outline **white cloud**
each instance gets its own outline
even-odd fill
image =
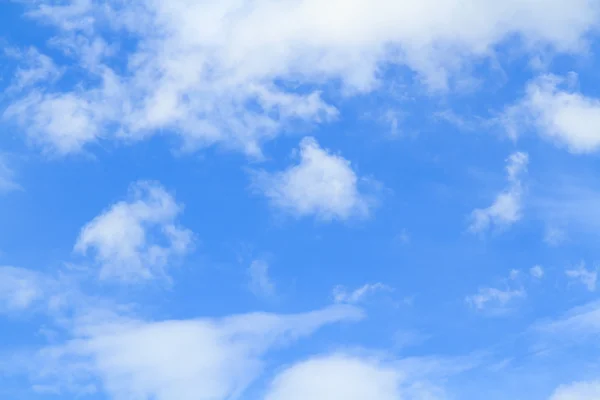
[[[478,310],[489,310],[493,312],[501,312],[505,311],[507,306],[514,300],[525,297],[526,294],[524,289],[508,289],[504,290],[496,288],[480,288],[477,294],[467,296],[466,301]]]
[[[388,286],[381,283],[377,283],[373,284],[367,284],[353,291],[348,291],[345,287],[341,286],[336,286],[333,291],[333,295],[335,303],[346,303],[355,304],[363,301],[365,297],[376,292],[383,291],[392,291],[393,289]]]
[[[393,336],[394,346],[397,349],[403,349],[414,346],[417,346],[425,342],[432,336],[421,332],[413,330],[397,330]]]
[[[13,91],[23,90],[28,87],[41,83],[50,84],[60,77],[61,71],[50,57],[40,53],[36,48],[30,48],[24,51],[5,49],[7,55],[20,61],[20,65],[15,72],[13,84],[6,90]]]
[[[522,215],[522,199],[523,191],[521,177],[527,170],[528,158],[527,154],[521,152],[517,152],[512,154],[507,160],[507,164],[506,168],[507,172],[508,186],[504,191],[498,194],[492,205],[486,208],[474,210],[471,215],[472,222],[469,228],[471,232],[482,232],[493,226],[495,227],[502,228],[509,226],[521,219]]]
[[[273,347],[287,345],[292,341],[311,334],[324,325],[344,321],[351,321],[361,318],[362,314],[358,309],[347,306],[336,306],[304,314],[290,315],[281,315],[258,313],[235,316],[219,319],[201,319],[176,321],[148,322],[123,318],[99,318],[88,315],[85,320],[75,321],[74,339],[62,346],[49,347],[40,353],[38,371],[45,371],[38,384],[51,384],[62,383],[68,386],[75,379],[78,386],[88,387],[98,381],[110,399],[201,400],[222,400],[238,398],[262,372],[265,366],[264,355]]]
[[[394,109],[389,109],[383,112],[375,119],[388,130],[387,137],[394,139],[405,135],[402,125],[402,123],[406,116],[403,112],[398,111]]]
[[[591,381],[589,382],[578,382],[567,385],[561,385],[552,395],[549,400],[595,400],[600,398],[600,381]]]
[[[42,273],[22,268],[7,266],[0,266],[0,314],[5,313],[10,314],[27,312],[54,313],[62,310],[69,299],[73,296],[75,289],[67,284],[66,280],[48,276]]]
[[[512,135],[519,134],[519,126],[533,126],[540,135],[560,145],[565,146],[573,153],[589,153],[600,149],[600,133],[596,127],[600,124],[600,99],[588,97],[564,86],[566,79],[553,75],[544,75],[528,84],[525,97],[523,100],[508,110],[506,116],[507,127]]]
[[[4,157],[0,156],[0,193],[5,192],[11,191],[19,188],[19,186],[14,180],[14,172],[9,167],[4,159]]]
[[[264,400],[302,400],[306,399],[321,400],[369,400],[373,399],[384,400],[396,400],[405,398],[400,389],[400,384],[403,377],[401,372],[390,366],[374,361],[340,355],[333,355],[309,360],[294,365],[280,373],[275,379]]]
[[[411,236],[410,235],[406,229],[402,229],[401,232],[394,237],[394,242],[400,244],[405,245],[409,244],[411,240]]]
[[[166,269],[172,261],[173,257],[183,255],[190,250],[193,238],[192,232],[176,225],[176,219],[182,210],[173,197],[158,184],[151,182],[137,182],[131,186],[129,200],[116,203],[82,228],[74,250],[83,255],[93,250],[95,261],[100,265],[100,278],[134,281],[166,276]]]
[[[530,275],[535,278],[537,279],[541,279],[544,275],[544,271],[542,267],[540,265],[536,265],[530,269]]]
[[[26,106],[17,103],[8,115],[15,118],[43,145],[58,148],[60,152],[78,151],[84,145],[101,137],[117,137],[136,140],[167,130],[181,137],[185,146],[196,147],[219,143],[256,155],[260,154],[260,144],[297,120],[312,122],[332,119],[336,110],[322,100],[317,88],[328,82],[339,82],[345,94],[374,91],[380,84],[381,72],[388,65],[407,65],[432,89],[441,89],[470,80],[467,72],[473,61],[495,56],[495,49],[509,39],[519,38],[521,47],[534,53],[541,48],[554,52],[582,53],[586,50],[585,39],[589,32],[598,28],[599,12],[596,2],[589,0],[574,0],[567,3],[561,0],[515,0],[505,1],[483,0],[465,7],[463,0],[428,0],[419,2],[390,0],[317,1],[313,0],[275,2],[266,0],[252,1],[225,0],[214,3],[206,2],[141,0],[133,2],[107,0],[103,2],[79,1],[61,4],[48,0],[40,0],[31,5],[30,16],[56,25],[60,36],[52,42],[64,46],[91,75],[105,83],[80,85],[71,92],[49,93],[32,98],[25,96]],[[106,90],[105,76],[112,66],[117,91]],[[65,103],[52,115],[47,111],[61,99]],[[60,127],[57,121],[72,121],[76,125]],[[128,38],[127,45],[113,42],[120,37]],[[119,50],[110,50],[109,41]],[[302,92],[295,90],[299,85],[305,88]],[[114,125],[121,127],[115,135]]]
[[[82,93],[78,92],[58,93],[48,93],[35,89],[31,91],[23,98],[7,107],[3,114],[5,119],[14,119],[22,126],[31,141],[44,147],[47,152],[58,155],[63,155],[81,151],[86,144],[96,141],[105,136],[104,130],[112,121],[114,126],[117,110],[125,106],[118,103],[119,89],[114,76],[109,72],[105,72],[103,78],[103,87]]]
[[[568,270],[565,273],[569,279],[577,281],[586,286],[587,289],[592,292],[596,290],[597,278],[597,270],[590,270],[586,269],[585,264],[581,263],[577,268]]]
[[[563,230],[556,228],[550,227],[545,230],[544,237],[544,242],[551,246],[556,246],[564,242],[567,238],[566,234]]]
[[[32,141],[45,145],[51,145],[53,151],[59,154],[65,154],[82,148],[84,144],[95,139],[98,134],[98,128],[93,120],[94,105],[72,94],[56,95],[44,95],[35,93],[29,96],[18,103],[13,104],[6,110],[4,115],[9,118],[14,117],[24,126]]]
[[[39,299],[43,296],[44,288],[40,278],[36,273],[24,269],[4,266],[0,268],[0,309],[8,312],[24,310],[30,307]]]
[[[473,367],[478,362],[473,358],[462,358],[445,359],[434,357],[395,359],[352,354],[336,353],[313,357],[289,366],[278,374],[271,383],[266,393],[265,400],[298,400],[303,399],[326,400],[369,400],[373,399],[384,400],[440,400],[449,398],[441,385],[447,381],[449,376],[459,374]]]
[[[577,307],[573,308],[561,317],[551,320],[540,322],[532,326],[532,331],[542,334],[548,339],[556,338],[561,345],[565,345],[569,340],[575,342],[580,343],[588,339],[592,336],[596,341],[596,337],[600,332],[600,302],[596,301]]]
[[[600,211],[596,205],[600,200],[600,190],[594,177],[585,174],[567,175],[553,174],[548,181],[541,182],[537,185],[535,195],[531,197],[530,202],[532,212],[547,225],[560,228],[552,239],[558,239],[552,243],[560,244],[564,242],[572,243],[576,240],[581,241],[587,237],[594,238],[600,230]]]
[[[518,270],[513,269],[509,272],[509,276],[506,282],[506,288],[502,289],[490,287],[483,287],[479,288],[477,293],[466,297],[466,302],[479,311],[485,311],[494,315],[500,315],[510,310],[510,306],[514,301],[525,297],[526,293],[525,289],[516,282],[520,274]],[[517,284],[521,287],[514,288]]]
[[[256,174],[254,178],[255,186],[264,193],[274,207],[298,217],[314,215],[323,220],[339,219],[344,220],[353,217],[362,217],[367,216],[372,205],[372,201],[367,194],[362,193],[359,188],[359,178],[352,169],[349,162],[340,156],[321,148],[313,138],[305,138],[300,142],[299,163],[281,172],[271,174],[263,171]]]
[[[573,372],[578,372],[580,377],[587,380],[595,368],[582,368],[582,366],[592,366],[596,359],[598,340],[600,336],[600,302],[594,301],[583,305],[572,308],[562,315],[555,318],[541,320],[531,326],[527,332],[530,337],[534,339],[532,350],[537,354],[543,355],[542,361],[543,370],[547,372],[548,363],[563,366],[571,362]],[[548,400],[589,400],[598,398],[600,387],[597,381],[567,382],[558,387]],[[555,385],[563,381],[560,367],[551,382],[556,382]]]
[[[272,296],[275,292],[275,285],[272,281],[269,275],[269,264],[264,260],[254,260],[248,269],[248,273],[250,278],[250,284],[249,282],[250,289],[255,295],[267,297]]]

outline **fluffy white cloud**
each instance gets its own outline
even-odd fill
[[[385,400],[440,400],[449,398],[441,384],[451,376],[459,374],[479,363],[473,357],[445,359],[435,357],[419,358],[407,358],[398,360],[340,353],[335,353],[315,357],[294,364],[281,371],[271,383],[264,398],[268,400],[298,400],[303,399],[326,400],[368,400],[372,399]]]
[[[415,3],[407,0],[295,1],[250,1],[228,0],[213,2],[139,0],[134,2],[113,0],[58,3],[48,0],[39,0],[30,5],[29,16],[56,25],[58,32],[52,43],[63,47],[100,85],[77,85],[71,92],[50,93],[36,89],[6,115],[19,121],[39,142],[62,152],[76,151],[89,142],[108,136],[137,140],[160,131],[169,130],[181,137],[184,145],[194,147],[220,143],[254,154],[260,154],[260,143],[274,136],[295,121],[324,121],[336,116],[335,109],[323,101],[317,88],[330,81],[340,82],[344,94],[373,91],[381,82],[381,72],[389,65],[407,65],[432,89],[443,89],[463,80],[473,61],[494,56],[496,47],[517,36],[523,49],[576,53],[586,51],[585,38],[589,32],[598,28],[600,9],[594,0],[573,0],[567,3],[561,0],[518,0],[502,1],[428,0]],[[128,43],[114,43],[119,37],[128,38]]]
[[[74,249],[77,253],[85,254],[92,251],[96,262],[100,265],[100,278],[134,281],[166,276],[166,269],[174,256],[181,256],[190,250],[193,237],[192,232],[176,225],[176,218],[183,209],[168,192],[157,183],[149,182],[137,182],[131,186],[129,200],[116,203],[83,227]]]
[[[530,275],[535,278],[537,279],[541,279],[544,275],[544,271],[542,267],[540,265],[536,265],[530,269]]]
[[[550,400],[594,400],[600,398],[600,381],[592,381],[588,382],[578,382],[567,385],[563,385],[556,389],[550,398]]]
[[[104,84],[101,88],[87,91],[83,94],[78,92],[56,93],[48,93],[34,89],[21,99],[7,107],[3,114],[5,119],[14,119],[22,126],[31,141],[42,146],[49,153],[60,155],[81,151],[86,144],[96,141],[105,136],[104,131],[105,127],[109,125],[109,120],[116,118],[117,109],[121,106],[118,102],[118,97],[120,88],[115,86],[114,77],[107,71],[103,77]]]
[[[250,278],[250,284],[249,282],[250,289],[255,295],[268,297],[273,295],[275,292],[275,285],[272,281],[269,275],[269,264],[264,260],[254,260],[248,269],[248,273]]]
[[[373,284],[366,284],[361,287],[356,289],[353,291],[348,291],[345,287],[341,286],[336,286],[333,291],[333,295],[335,303],[346,303],[355,304],[361,302],[367,296],[376,292],[381,291],[392,291],[393,289],[388,286],[381,283],[377,283]]]
[[[264,354],[275,346],[283,346],[294,340],[311,334],[324,325],[344,321],[352,321],[362,317],[360,310],[347,306],[337,306],[303,314],[285,315],[258,313],[235,316],[219,319],[206,319],[154,322],[147,322],[134,319],[97,317],[89,313],[84,320],[75,321],[72,341],[64,345],[47,348],[40,353],[40,364],[46,376],[38,383],[47,384],[72,384],[75,378],[79,387],[89,387],[97,383],[111,399],[202,400],[222,400],[238,398],[262,372],[265,366]]]
[[[586,286],[587,289],[592,292],[596,290],[597,278],[597,270],[588,270],[583,262],[576,268],[565,271],[567,277],[573,280],[577,281]]]
[[[306,399],[321,400],[369,400],[373,399],[384,400],[410,399],[401,393],[400,384],[403,377],[401,373],[392,366],[387,366],[379,362],[341,355],[335,355],[308,360],[294,365],[280,373],[275,379],[264,400],[302,400]]]
[[[569,88],[566,84],[566,79],[553,75],[545,75],[528,84],[525,97],[522,101],[509,109],[506,115],[507,127],[512,135],[518,134],[521,126],[533,126],[541,135],[558,144],[565,146],[573,153],[588,153],[600,149],[600,132],[597,128],[600,123],[600,99],[588,97]]]
[[[256,174],[254,178],[254,184],[270,201],[274,207],[298,217],[313,215],[325,220],[339,219],[344,220],[353,217],[362,217],[367,216],[372,205],[373,201],[368,195],[361,192],[359,188],[360,179],[352,169],[349,162],[340,156],[321,148],[313,138],[305,138],[300,142],[299,163],[281,172],[271,174],[263,171]]]
[[[493,226],[501,228],[509,226],[521,219],[522,197],[523,191],[521,177],[526,171],[528,162],[528,155],[521,152],[517,152],[512,154],[507,160],[507,164],[506,168],[507,172],[508,186],[504,191],[498,194],[492,205],[486,208],[474,210],[471,215],[472,221],[469,229],[473,232],[481,232]]]

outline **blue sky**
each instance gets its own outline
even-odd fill
[[[547,1],[386,0],[202,1],[38,0],[5,2],[0,5],[0,130],[0,398],[41,399],[84,398],[107,400],[402,400],[491,399],[590,400],[600,398],[600,304],[597,294],[599,211],[600,94],[597,67],[600,4],[597,0]]]

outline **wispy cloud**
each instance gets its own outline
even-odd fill
[[[333,291],[333,295],[335,303],[343,303],[356,304],[364,301],[367,297],[372,295],[378,292],[390,292],[394,289],[382,283],[375,283],[373,284],[366,284],[354,290],[348,291],[345,287],[341,286],[336,286]]]
[[[488,287],[480,287],[477,293],[466,297],[465,300],[470,306],[479,311],[485,312],[491,315],[502,315],[511,310],[514,302],[527,296],[526,291],[522,284],[519,283],[520,271],[513,268],[509,273],[508,279],[504,279],[504,288]]]
[[[585,263],[581,262],[576,268],[566,270],[565,273],[569,279],[579,282],[585,286],[588,290],[592,292],[596,290],[597,278],[597,270],[595,269],[588,270],[585,266]]]
[[[520,152],[515,152],[506,161],[506,166],[508,187],[497,196],[490,207],[474,210],[471,215],[471,223],[469,230],[476,233],[483,232],[491,227],[502,228],[508,227],[521,219],[523,187],[521,180],[522,175],[526,172],[529,159],[527,154]]]
[[[263,297],[270,297],[274,295],[276,287],[269,274],[269,263],[264,260],[253,260],[248,269],[248,273],[250,280],[249,285],[250,289],[255,295]]]
[[[525,297],[525,291],[522,289],[502,289],[485,287],[487,288],[480,288],[477,294],[471,295],[466,298],[466,301],[478,310],[490,310],[494,313],[498,313],[506,311],[510,302],[516,299]]]
[[[552,176],[550,181],[541,181],[536,187],[535,193],[531,198],[531,209],[541,221],[553,228],[545,232],[545,241],[550,244],[557,245],[563,243],[568,243],[576,239],[578,240],[583,236],[594,236],[600,228],[600,213],[596,206],[600,198],[600,190],[597,186],[593,177],[585,177],[573,175],[564,175],[562,176]]]
[[[8,192],[14,190],[19,189],[20,186],[15,182],[14,177],[14,173],[12,169],[8,165],[6,161],[2,155],[0,155],[0,193],[4,192]]]

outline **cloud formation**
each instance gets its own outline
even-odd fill
[[[591,338],[595,339],[600,333],[600,302],[595,301],[571,309],[563,315],[553,320],[542,321],[534,325],[533,330],[544,335],[545,337],[557,340],[563,344],[583,341]]]
[[[44,285],[40,276],[34,272],[14,267],[4,266],[0,268],[0,310],[8,312],[15,311],[21,311],[29,308],[35,302],[42,297],[45,290]]]
[[[335,303],[341,303],[356,304],[362,301],[369,295],[382,291],[389,292],[394,290],[390,287],[381,283],[375,283],[373,284],[366,284],[352,291],[348,291],[345,287],[341,286],[336,286],[333,291],[333,295]]]
[[[600,381],[591,381],[589,382],[578,382],[567,385],[560,386],[552,395],[549,400],[592,400],[600,398]]]
[[[521,298],[525,296],[525,291],[522,289],[508,289],[504,290],[496,288],[480,288],[477,294],[471,295],[466,298],[467,302],[478,310],[484,310],[490,307],[494,312],[504,311],[509,303],[516,299]]]
[[[0,266],[0,314],[25,316],[38,314],[58,316],[72,303],[76,301],[78,289],[69,282],[70,278],[57,274],[49,275],[23,268],[10,266]]]
[[[114,400],[128,399],[185,400],[225,400],[240,396],[262,373],[265,366],[265,354],[274,347],[285,346],[302,337],[308,336],[325,325],[345,321],[354,321],[362,317],[361,310],[347,306],[337,306],[303,314],[287,315],[255,313],[216,319],[177,320],[156,322],[139,320],[112,314],[88,313],[85,317],[74,321],[73,338],[65,344],[46,348],[39,354],[40,370],[45,370],[45,376],[38,377],[39,383],[56,385],[61,392],[73,388],[97,387]]]
[[[77,253],[84,254],[91,253],[95,262],[100,266],[100,278],[133,282],[168,276],[166,271],[174,257],[184,255],[191,249],[193,238],[192,232],[178,225],[175,220],[183,209],[164,188],[155,182],[140,181],[131,186],[128,200],[118,202],[83,227],[74,248]]]
[[[530,270],[530,274],[533,278],[538,279],[539,279],[543,278],[544,274],[544,269],[539,265],[534,265]]]
[[[469,230],[476,233],[484,231],[491,227],[502,228],[506,228],[521,219],[523,187],[521,180],[522,175],[526,172],[529,159],[527,154],[521,152],[517,152],[510,155],[506,162],[506,166],[508,186],[504,191],[497,195],[492,205],[486,208],[474,210],[471,215],[472,221]]]
[[[467,80],[475,62],[494,57],[501,44],[516,38],[524,51],[578,54],[586,52],[588,33],[597,31],[600,12],[597,3],[591,0],[573,0],[567,4],[560,0],[481,1],[464,6],[463,0],[426,1],[362,0],[322,2],[315,0],[273,2],[265,0],[249,2],[226,0],[215,3],[206,2],[141,0],[132,2],[79,0],[65,4],[42,0],[26,4],[29,18],[55,26],[56,36],[51,42],[76,62],[78,70],[66,68],[66,74],[84,74],[93,84],[80,85],[79,81],[70,88],[41,85],[24,91],[5,113],[5,117],[21,125],[33,141],[48,150],[61,154],[80,151],[90,144],[105,139],[135,141],[165,131],[180,137],[183,146],[190,149],[218,144],[260,157],[262,143],[297,123],[312,123],[330,120],[338,115],[336,109],[322,98],[320,90],[326,83],[337,82],[342,95],[371,92],[378,89],[387,66],[407,66],[431,90],[447,90]],[[30,71],[49,70],[48,63],[32,67]],[[42,76],[32,72],[23,76]]]
[[[275,294],[275,285],[272,281],[269,275],[269,264],[264,260],[253,260],[248,269],[248,273],[250,280],[249,285],[250,289],[255,295],[263,297],[269,297]]]
[[[298,163],[280,172],[270,173],[263,171],[256,174],[254,178],[254,185],[266,196],[273,207],[297,217],[303,217],[313,215],[322,220],[344,220],[354,217],[367,217],[374,201],[368,194],[361,191],[360,179],[352,169],[349,161],[320,147],[314,138],[303,138],[300,144]]]
[[[597,127],[600,123],[600,99],[590,97],[576,91],[568,85],[569,79],[555,75],[547,74],[535,79],[527,85],[525,98],[509,109],[506,114],[507,127],[511,135],[517,135],[523,130],[523,126],[531,127],[543,137],[561,146],[565,147],[573,153],[590,153],[600,149],[600,133]]]
[[[299,400],[308,398],[318,400],[337,399],[360,400],[376,399],[387,400],[443,400],[451,398],[443,386],[450,377],[454,377],[470,369],[479,362],[475,357],[456,358],[420,357],[399,359],[395,358],[338,352],[313,357],[293,364],[282,370],[273,380],[269,386],[264,400]]]
[[[403,398],[409,399],[415,397],[405,397],[400,389],[402,374],[392,366],[388,366],[377,361],[341,355],[323,356],[298,363],[281,372],[274,380],[264,400],[300,400],[304,399],[325,400],[333,399],[366,400],[374,399],[383,400],[395,400]]]
[[[597,269],[588,270],[583,262],[580,265],[573,269],[568,269],[565,273],[569,279],[580,282],[582,284],[591,292],[596,291],[597,277]]]
[[[19,188],[18,184],[14,180],[14,173],[2,156],[0,154],[0,193],[4,192],[8,192]]]
[[[34,34],[37,48],[10,50],[18,65],[11,72],[14,78],[3,93],[0,116],[35,146],[52,155],[65,156],[110,144],[130,144],[163,134],[187,152],[217,145],[262,160],[264,144],[280,135],[298,133],[343,117],[340,112],[350,103],[358,112],[381,101],[379,94],[398,83],[409,95],[453,94],[478,81],[501,58],[501,68],[514,66],[507,56],[517,54],[519,64],[532,56],[586,55],[600,26],[600,3],[596,0],[424,0],[417,2],[406,0],[130,0],[16,1],[42,31]],[[270,400],[322,399],[343,400],[420,400],[447,399],[442,387],[449,376],[464,367],[454,359],[445,363],[437,357],[398,359],[383,350],[371,358],[365,351],[315,354],[309,345],[293,353],[271,353],[324,326],[362,318],[362,311],[352,306],[389,287],[378,282],[355,288],[336,287],[333,294],[337,306],[294,315],[255,313],[224,317],[168,320],[136,315],[113,299],[97,300],[116,303],[107,308],[82,295],[68,301],[69,312],[49,322],[58,331],[48,335],[50,344],[30,359],[34,390],[54,390],[63,397],[91,394],[113,400],[230,400],[248,397]],[[126,199],[110,206],[82,228],[73,251],[96,267],[101,279],[130,283],[168,277],[170,268],[193,249],[194,234],[180,224],[183,206],[158,182],[137,182]],[[297,218],[344,221],[372,216],[376,197],[353,163],[309,137],[302,140],[293,165],[255,175],[254,185],[274,209]],[[544,74],[528,83],[524,98],[508,110],[503,120],[515,135],[528,129],[574,153],[590,153],[600,149],[600,138],[594,127],[600,123],[600,100],[570,87],[567,78]],[[399,259],[408,265],[426,264],[429,253],[438,259],[462,252],[469,261],[480,255],[479,249],[436,249],[434,240],[448,238],[445,227],[428,236],[436,216],[421,218],[416,207],[414,216],[387,210],[376,230],[355,237],[383,263],[399,261],[378,246],[379,237],[407,225],[416,241]],[[59,279],[12,267],[0,267],[0,314],[61,307],[68,289]],[[471,215],[471,232],[508,228],[522,218],[527,154],[518,152],[507,159],[507,186]],[[452,307],[443,288],[449,273],[430,280],[425,269],[391,277],[409,288],[413,281],[427,281],[431,297],[406,317],[436,329],[448,322],[439,315]],[[513,269],[506,287],[482,287],[466,301],[479,311],[502,311],[527,294],[516,282],[543,278],[544,270],[537,265],[524,275]],[[548,336],[578,338],[600,334],[597,303],[539,327]],[[595,198],[568,194],[555,211],[559,229],[582,225],[594,232],[600,219],[594,218]],[[256,295],[271,296],[276,289],[265,260],[256,260],[248,267],[249,287]],[[550,400],[597,398],[596,381],[559,386]],[[565,272],[567,277],[595,291],[597,273],[582,266]],[[394,104],[385,113],[374,112],[396,132],[400,117],[411,114]],[[13,172],[0,160],[0,191],[15,188]],[[315,247],[315,251],[344,250],[345,238],[334,226],[329,237],[338,245]],[[442,342],[471,344],[468,336],[450,328]],[[235,294],[216,292],[227,300],[209,312],[240,306]],[[474,125],[460,115],[449,112],[442,116],[464,130]],[[431,163],[446,159],[433,148],[415,158]],[[150,300],[146,313],[156,312],[157,304],[137,290],[142,299],[133,309]],[[548,243],[564,241],[563,231],[548,231]],[[256,240],[279,239],[277,233],[261,234],[257,225]],[[323,280],[338,282],[339,263]],[[96,279],[79,282],[92,294]],[[511,360],[494,364],[498,370],[519,362]],[[176,293],[176,302],[189,300],[186,292]],[[414,333],[396,341],[414,342]],[[418,105],[435,105],[441,96]],[[407,242],[407,234],[400,234],[396,241]]]

